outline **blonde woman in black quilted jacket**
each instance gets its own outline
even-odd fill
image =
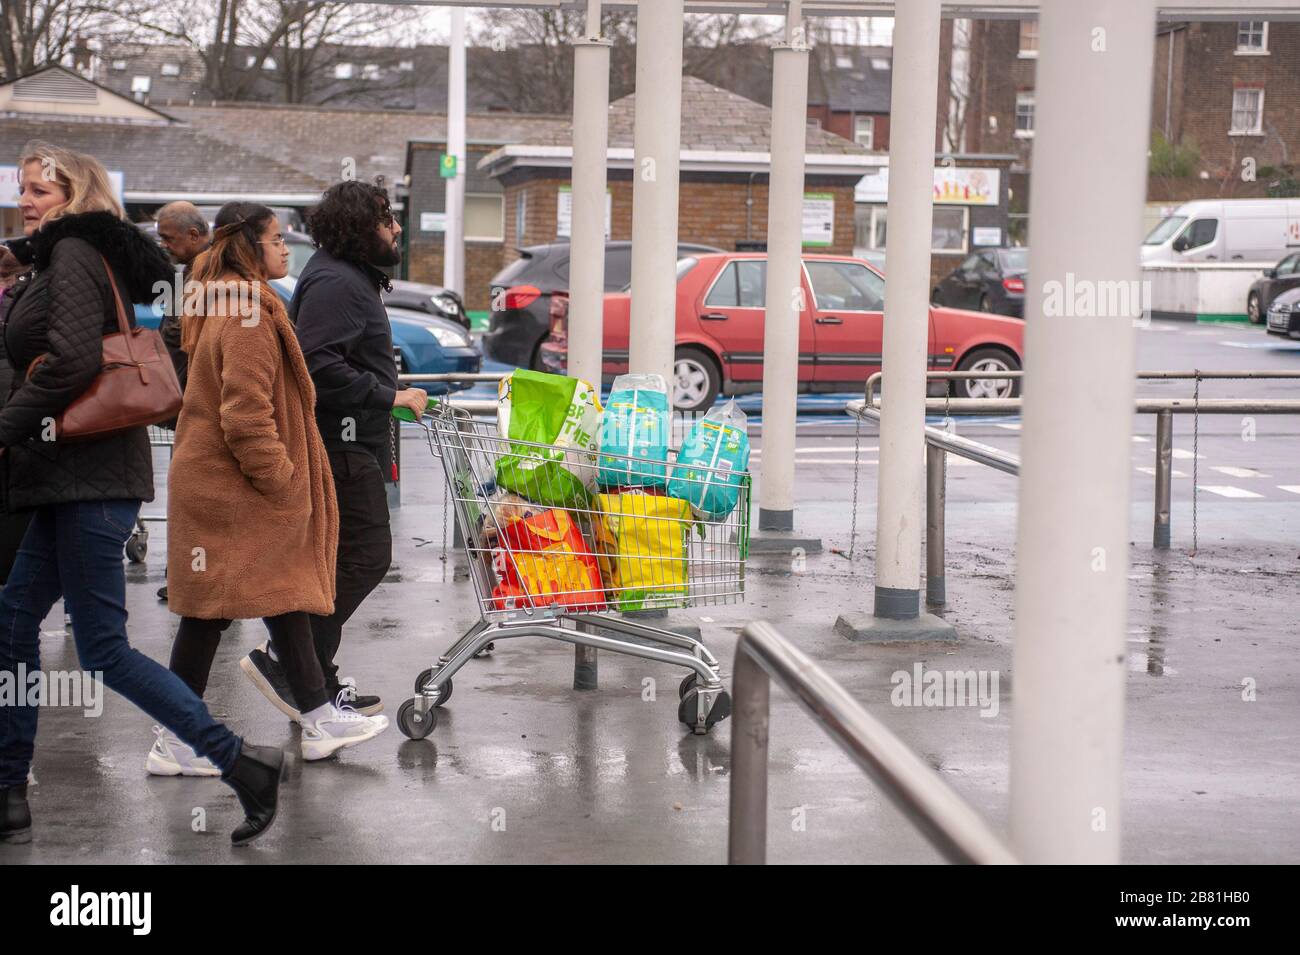
[[[39,670],[39,625],[61,596],[69,614],[81,666],[211,760],[238,796],[247,817],[231,836],[237,845],[254,839],[275,820],[283,759],[279,748],[250,746],[211,716],[202,702],[178,677],[127,643],[123,548],[143,501],[153,498],[151,453],[145,428],[127,429],[102,438],[72,442],[60,440],[56,423],[61,412],[90,386],[101,370],[104,335],[118,330],[111,280],[125,301],[151,302],[156,282],[168,283],[172,272],[161,250],[126,220],[103,167],[95,158],[44,144],[32,144],[21,156],[19,205],[27,241],[18,251],[34,271],[8,310],[3,343],[15,374],[0,416],[0,475],[9,509],[31,511],[31,520],[0,598],[0,673]],[[0,706],[0,841],[30,841],[33,819],[27,799],[27,781],[37,732],[37,705]]]

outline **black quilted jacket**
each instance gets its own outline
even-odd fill
[[[154,299],[154,283],[171,281],[172,270],[163,252],[136,227],[104,211],[64,216],[47,224],[13,250],[20,260],[32,262],[35,272],[11,305],[0,338],[14,370],[13,384],[0,415],[0,445],[6,449],[0,463],[7,511],[15,511],[71,501],[128,499],[153,500],[153,463],[146,428],[132,429],[97,440],[74,442],[41,440],[45,425],[89,386],[101,369],[103,335],[117,329],[112,293],[100,254],[108,259],[124,302],[148,302]],[[33,360],[44,353],[48,356],[29,380],[25,372]]]

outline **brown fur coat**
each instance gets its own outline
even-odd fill
[[[168,605],[175,614],[205,619],[269,617],[297,610],[326,615],[334,610],[338,512],[328,458],[314,419],[315,392],[295,334],[281,301],[269,284],[259,284],[257,305],[244,310],[213,308],[210,294],[206,315],[185,315],[182,321],[182,345],[189,357],[188,378],[168,480]]]

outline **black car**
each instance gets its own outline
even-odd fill
[[[521,256],[496,275],[491,282],[491,311],[489,328],[483,337],[484,352],[489,358],[502,363],[541,370],[539,346],[550,330],[551,293],[568,290],[569,286],[570,245],[566,241],[517,249]],[[625,291],[630,285],[632,250],[629,241],[609,241],[605,248],[604,291],[609,292]],[[724,251],[707,245],[678,243],[678,259],[691,255]]]
[[[1264,270],[1263,276],[1251,285],[1247,297],[1247,314],[1252,324],[1262,324],[1274,300],[1283,292],[1300,286],[1300,253],[1292,253],[1280,260],[1274,268]]]
[[[1266,331],[1271,334],[1294,339],[1300,339],[1300,286],[1281,293],[1274,298],[1267,312]]]
[[[1028,248],[986,248],[972,254],[934,289],[931,298],[932,304],[994,313],[1023,318],[1024,304],[1024,276],[1027,271]]]

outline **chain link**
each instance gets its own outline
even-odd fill
[[[848,553],[848,560],[853,560],[855,551],[857,531],[858,494],[860,479],[860,440],[862,420],[861,414],[855,414],[855,435],[852,495],[851,528],[850,546]]]

